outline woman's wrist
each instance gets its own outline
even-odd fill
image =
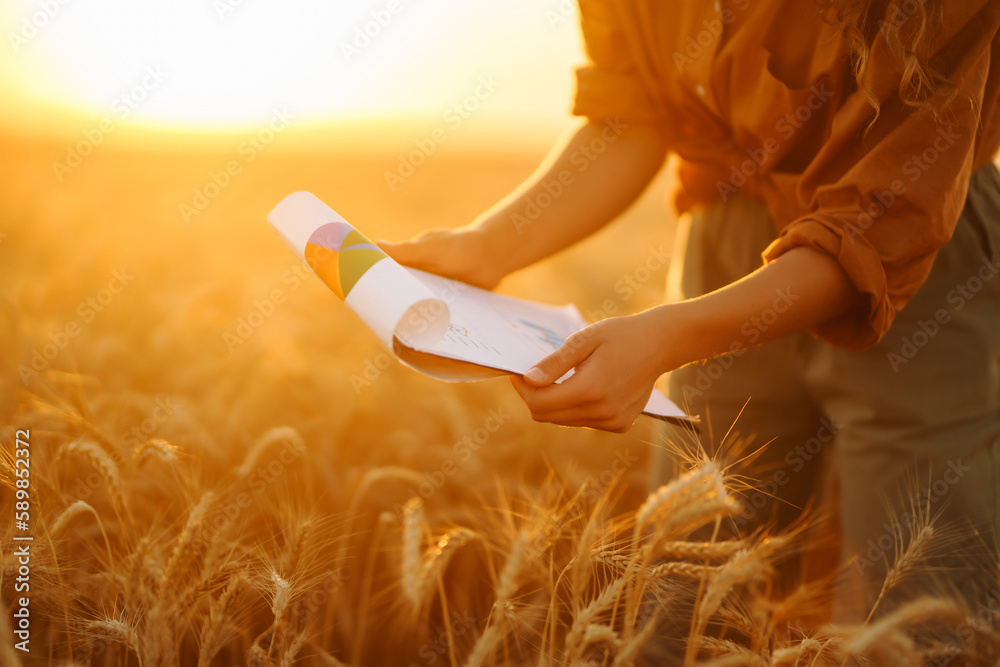
[[[689,363],[740,350],[810,328],[841,314],[857,301],[859,295],[836,259],[822,251],[807,247],[793,248],[774,261],[739,281],[703,296],[655,307],[643,313],[653,346],[656,369],[663,373]]]
[[[650,361],[658,376],[671,371],[686,364],[712,356],[713,352],[707,334],[711,333],[706,325],[702,305],[695,301],[684,301],[656,306],[637,315],[644,321],[652,352]]]
[[[518,233],[511,221],[496,214],[490,214],[472,223],[472,227],[480,233],[480,242],[482,246],[481,258],[486,271],[496,275],[498,280],[522,267],[516,264],[518,252]]]

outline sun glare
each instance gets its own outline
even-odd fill
[[[169,2],[36,0],[13,0],[0,9],[7,46],[0,60],[0,85],[7,100],[0,121],[36,121],[42,111],[71,112],[143,125],[221,128],[253,124],[285,107],[300,120],[319,122],[385,115],[439,114],[474,91],[483,76],[496,82],[489,103],[493,115],[529,117],[543,123],[566,117],[572,91],[572,67],[582,60],[574,3],[563,0],[513,0],[502,3],[479,0],[381,0],[352,1],[176,0]]]

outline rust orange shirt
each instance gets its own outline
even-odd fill
[[[594,120],[618,117],[623,121],[658,125],[681,160],[679,212],[742,192],[765,203],[777,227],[778,237],[763,253],[766,262],[799,245],[814,246],[835,256],[865,299],[865,306],[818,327],[814,333],[836,345],[860,350],[878,341],[929,274],[937,250],[948,241],[962,209],[971,172],[993,159],[1000,145],[1000,64],[991,61],[1000,58],[1000,0],[945,0],[944,21],[932,42],[933,66],[955,86],[959,99],[937,120],[927,113],[913,113],[897,96],[902,73],[887,50],[884,32],[916,18],[904,11],[889,12],[872,46],[866,81],[880,102],[881,113],[868,135],[863,134],[874,110],[857,88],[845,38],[812,0],[580,0],[582,30],[590,62],[577,70],[577,89],[573,112]]]

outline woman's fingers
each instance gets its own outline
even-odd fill
[[[530,385],[537,387],[544,387],[550,385],[588,358],[599,346],[601,342],[601,328],[595,324],[573,334],[566,339],[559,349],[547,356],[524,374],[523,378]]]
[[[379,239],[375,243],[393,259],[401,264],[446,277],[455,279],[488,289],[494,288],[503,275],[498,273],[495,255],[491,256],[487,252],[481,232],[475,228],[441,229],[428,230],[407,241],[395,242]]]
[[[401,264],[421,269],[434,266],[439,262],[445,250],[440,236],[425,236],[421,235],[413,239],[399,242],[392,242],[380,239],[374,243],[393,259]]]
[[[531,386],[520,377],[511,375],[511,382],[533,416],[583,407],[595,402],[590,395],[588,387],[575,376],[564,382],[540,388]]]

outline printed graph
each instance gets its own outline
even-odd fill
[[[550,328],[520,318],[519,322],[533,331],[537,339],[554,348],[560,348],[566,340]]]

